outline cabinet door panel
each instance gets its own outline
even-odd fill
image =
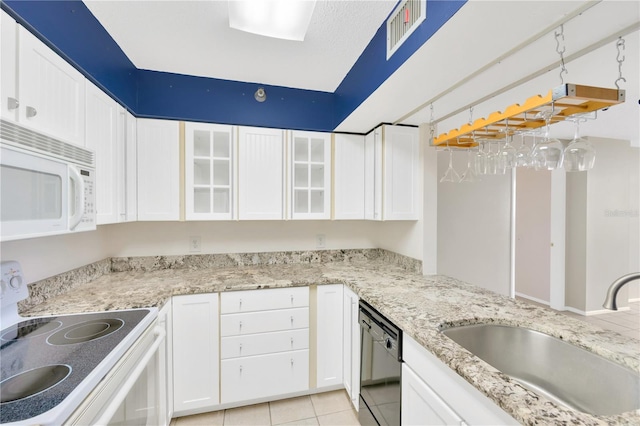
[[[24,28],[19,27],[19,75],[18,79],[20,98],[19,119],[21,123],[34,129],[76,145],[84,146],[85,88],[85,80],[81,73],[74,68]]]
[[[138,221],[158,221],[179,220],[180,216],[179,137],[178,123],[173,121],[145,119],[138,119],[137,123],[138,197]]]
[[[176,413],[186,410],[215,406],[219,404],[219,382],[218,311],[218,294],[213,294],[178,296],[173,298],[172,304],[173,314],[173,345],[174,409]]]
[[[124,197],[120,198],[124,201],[124,205],[120,210],[121,214],[124,213],[124,218],[120,221],[131,222],[137,220],[137,120],[130,112],[125,112],[125,127],[124,136],[125,140],[124,147],[124,161],[118,169],[122,171],[124,165],[124,174],[125,178],[124,189]]]
[[[327,133],[291,131],[291,142],[290,147],[291,157],[289,167],[291,178],[290,205],[291,219],[330,219],[331,215],[331,135]]]
[[[402,372],[402,425],[441,425],[445,426],[450,425],[461,425],[462,419],[425,383],[409,368],[403,363]]]
[[[350,135],[336,134],[334,144],[335,163],[334,166],[334,219],[358,219],[363,220],[365,217],[365,137],[360,135]]]
[[[283,130],[240,127],[239,132],[238,155],[238,174],[239,220],[281,220],[285,218],[284,201],[285,176],[284,161],[285,155],[283,135]]]
[[[309,308],[297,308],[295,309],[275,310],[271,311],[221,315],[221,336],[227,336],[242,335],[266,332],[290,330],[308,328],[309,324]]]
[[[342,343],[343,335],[343,284],[337,285],[322,285],[317,287],[317,387],[323,387],[337,385],[343,383],[343,347]]]
[[[290,287],[292,288],[269,289],[231,292],[226,292],[221,294],[221,314],[260,311],[291,308],[304,307],[309,305],[309,287]]]
[[[308,350],[230,359],[221,361],[221,403],[228,403],[284,394],[301,391],[308,389],[309,366],[309,354]]]
[[[2,118],[14,121],[17,120],[18,109],[13,100],[18,100],[17,95],[17,37],[18,25],[14,19],[9,16],[6,12],[0,10],[0,29],[1,33],[0,38],[0,103],[0,114]]]
[[[360,365],[360,326],[358,320],[358,314],[359,300],[358,296],[344,285],[343,330],[343,367],[344,385],[356,410],[359,410],[359,401]]]
[[[384,126],[384,183],[383,220],[417,220],[419,212],[418,201],[420,197],[419,190],[420,186],[418,129],[408,127]]]
[[[263,333],[248,335],[223,337],[221,340],[221,359],[226,359],[289,351],[307,349],[309,348],[309,330],[305,328],[297,330],[268,333]]]
[[[124,140],[119,135],[118,128],[119,112],[120,108],[118,104],[93,84],[87,82],[86,91],[86,147],[94,151],[96,155],[96,220],[98,225],[119,222],[119,196],[124,190],[124,182],[119,180],[122,174],[118,173],[119,144],[124,145]]]

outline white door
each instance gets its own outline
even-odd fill
[[[384,183],[383,220],[418,220],[419,214],[420,183],[421,181],[419,165],[419,138],[418,129],[410,127],[392,126],[384,126]]]
[[[342,384],[343,378],[343,284],[335,285],[318,285],[317,290],[317,383],[318,388]]]
[[[208,294],[185,295],[173,297],[172,301],[173,323],[173,373],[174,395],[174,412],[179,415],[183,411],[215,406],[219,404],[219,346],[218,323],[218,294]]]
[[[118,132],[118,124],[120,108],[118,104],[94,85],[87,81],[86,90],[86,147],[94,151],[96,160],[96,181],[95,185],[96,197],[97,225],[115,223],[120,220],[118,208],[119,194],[123,191],[120,187],[120,179],[118,159],[118,144],[123,142]]]
[[[285,190],[285,155],[284,134],[283,130],[245,127],[239,127],[238,156],[238,172],[239,220],[281,220],[285,218],[284,198]]]
[[[331,213],[331,135],[327,133],[291,131],[291,162],[290,166],[291,186],[291,219],[330,219]]]
[[[137,161],[138,167],[137,174],[138,190],[138,221],[164,221],[179,220],[180,216],[179,135],[179,127],[178,122],[174,121],[146,119],[137,119]]]
[[[23,124],[34,129],[69,143],[84,146],[85,128],[84,124],[85,110],[85,78],[74,68],[23,27],[19,27],[19,58],[18,75],[20,103],[18,120]]]
[[[0,10],[0,97],[0,114],[3,119],[16,121],[18,112],[17,83],[17,37],[18,25],[14,19],[9,16],[6,12]]]
[[[454,411],[419,377],[410,368],[403,364],[402,369],[402,411],[401,422],[403,426],[414,425],[459,425],[464,424],[462,418]]]
[[[186,123],[185,128],[185,198],[186,210],[185,214],[187,220],[230,220],[234,218],[234,212],[233,203],[235,198],[234,193],[234,154],[235,148],[234,137],[234,127],[225,125],[194,123]]]
[[[347,219],[364,220],[365,216],[365,136],[359,135],[335,134],[334,139],[334,219]]]
[[[359,301],[358,296],[344,285],[343,310],[343,376],[345,388],[356,410],[359,410],[359,403],[360,361],[360,327],[358,321],[358,311]]]

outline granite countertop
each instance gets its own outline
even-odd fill
[[[640,410],[615,416],[593,416],[559,406],[543,396],[525,389],[439,332],[439,326],[485,323],[495,323],[525,327],[547,333],[603,356],[636,371],[640,371],[640,342],[543,308],[520,302],[445,276],[425,276],[379,259],[357,258],[347,262],[311,263],[236,266],[192,267],[161,269],[138,266],[125,268],[115,262],[113,270],[130,269],[123,272],[107,273],[94,280],[75,287],[73,291],[49,297],[44,301],[23,311],[23,315],[46,315],[161,306],[173,295],[341,283],[346,285],[386,316],[413,338],[520,422],[524,424],[571,424],[575,425],[624,424],[640,424]]]

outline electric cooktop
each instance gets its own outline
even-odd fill
[[[26,290],[10,286],[14,277],[19,277],[20,285],[25,285],[17,262],[2,262],[2,329],[0,336],[0,423],[17,423],[60,424],[70,416],[77,407],[156,317],[158,311],[154,308],[30,318],[22,318],[17,315],[17,306],[4,302],[21,297],[17,294]]]

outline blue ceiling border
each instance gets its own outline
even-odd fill
[[[387,62],[386,55],[386,24],[382,23],[375,35],[334,93],[289,88],[137,69],[81,0],[2,0],[0,7],[78,69],[89,79],[137,116],[142,117],[307,130],[332,131],[363,102],[443,25],[462,7],[467,0],[427,0],[427,18]],[[252,96],[258,87],[265,87],[268,99],[263,103],[256,102]]]

